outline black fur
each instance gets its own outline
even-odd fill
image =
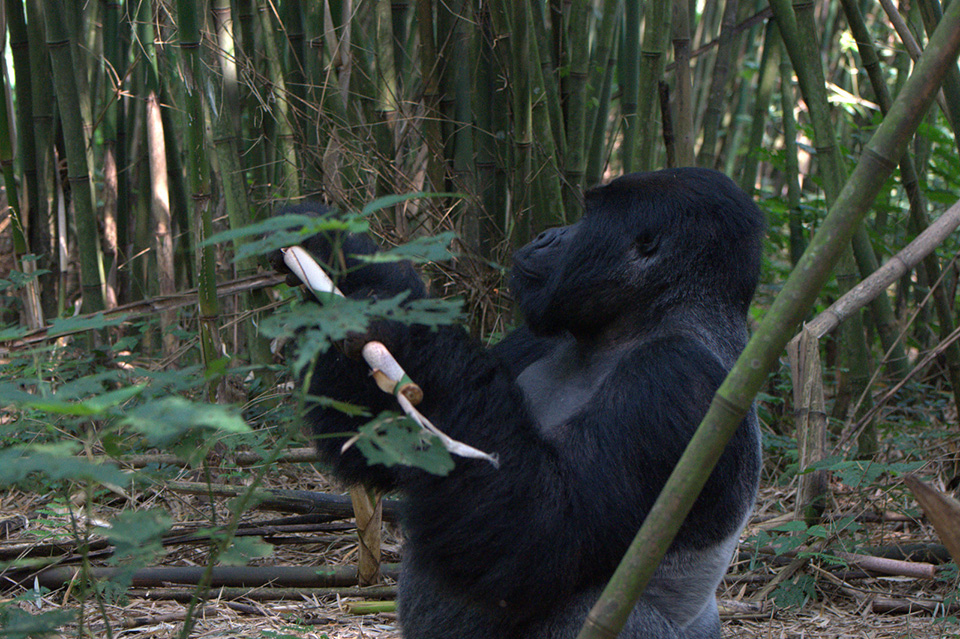
[[[546,232],[515,254],[511,287],[528,324],[488,351],[455,326],[433,331],[421,326],[383,325],[374,332],[425,392],[420,410],[451,437],[500,456],[499,470],[483,461],[456,458],[456,468],[447,477],[367,465],[354,448],[340,456],[341,437],[318,439],[318,445],[340,478],[403,491],[405,543],[399,602],[400,621],[406,638],[573,638],[633,537],[747,338],[745,315],[758,280],[762,215],[752,201],[723,175],[702,168],[628,175],[587,193],[584,219],[571,226]],[[648,639],[720,637],[714,593],[755,497],[760,465],[759,432],[752,412],[739,428],[621,636]],[[366,405],[376,412],[391,407],[392,399],[375,388],[361,364],[332,349],[316,366],[309,392]],[[424,295],[422,284],[410,268],[375,267],[358,269],[340,285],[348,292]],[[307,419],[317,434],[351,432],[362,423],[334,411],[312,408]],[[330,245],[318,239],[307,245],[326,260]],[[351,238],[355,251],[373,251],[367,239]]]

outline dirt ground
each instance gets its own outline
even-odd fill
[[[948,581],[889,575],[848,575],[811,560],[796,566],[797,561],[768,554],[751,554],[749,544],[744,543],[718,595],[723,619],[723,636],[750,639],[887,639],[960,637],[960,627],[943,619],[943,609],[907,608],[956,596],[956,584]],[[367,638],[397,639],[401,634],[393,613],[355,615],[345,609],[351,598],[305,596],[284,600],[259,600],[253,591],[249,596],[230,600],[213,598],[202,610],[191,637],[295,638],[340,639]],[[99,609],[90,601],[83,607],[87,636],[108,636],[102,614],[107,614],[113,637],[177,637],[187,606],[163,597],[163,588],[150,591],[133,591],[130,597]],[[254,562],[263,565],[296,566],[354,566],[358,547],[354,533],[344,530],[275,545],[273,555]],[[814,592],[799,608],[777,605],[769,585],[792,569],[791,578],[801,575],[813,576]],[[886,541],[937,541],[928,525],[902,521],[885,522],[881,519],[874,525]],[[764,489],[759,510],[744,536],[745,541],[759,530],[771,527],[770,506],[783,498],[782,489]],[[75,599],[63,587],[44,596],[40,610],[33,604],[20,604],[23,609],[35,614],[65,607],[79,612]],[[202,565],[202,550],[195,546],[169,547],[161,563],[167,565]],[[184,519],[188,510],[195,515],[207,505],[197,495],[162,494],[165,504],[176,512],[179,503]],[[389,562],[399,561],[400,547],[399,529],[386,524],[383,540],[383,559]],[[0,542],[0,550],[33,539],[44,539],[41,527],[29,527]],[[28,496],[11,494],[0,498],[0,515],[7,515],[15,502],[27,508]],[[317,490],[320,479],[314,485],[298,477],[295,488]],[[81,636],[76,625],[70,625],[60,637]],[[275,513],[253,513],[253,517],[272,517]],[[3,598],[23,593],[9,590]],[[882,612],[898,606],[898,612]]]

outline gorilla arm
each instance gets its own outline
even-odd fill
[[[618,563],[701,418],[725,372],[706,348],[682,337],[644,344],[627,354],[589,402],[568,422],[547,436],[540,431],[510,370],[455,327],[432,331],[423,327],[394,327],[382,340],[425,391],[422,412],[452,437],[500,456],[499,471],[480,461],[458,459],[456,468],[444,478],[413,470],[401,472],[400,484],[406,494],[408,548],[419,567],[474,600],[529,616],[549,608],[563,598],[586,587],[602,584]],[[711,479],[712,495],[680,543],[712,543],[740,525],[742,508],[731,516],[715,505],[727,490]],[[720,464],[736,466],[736,454]]]

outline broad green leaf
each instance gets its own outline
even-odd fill
[[[393,206],[412,199],[435,198],[463,198],[467,196],[457,193],[436,193],[417,192],[399,195],[389,195],[378,198],[365,205],[360,214],[366,216],[376,211]]]
[[[130,411],[124,419],[123,423],[144,436],[151,445],[167,448],[188,434],[203,435],[195,431],[213,430],[228,433],[248,433],[250,429],[236,409],[220,405],[192,402],[179,396],[173,396],[143,404]]]
[[[122,563],[131,558],[136,559],[140,565],[146,565],[163,552],[161,541],[163,534],[172,526],[172,518],[162,509],[122,512],[112,519],[109,527],[98,528],[97,532],[105,536],[114,546],[114,554],[109,561],[115,565]]]
[[[36,398],[23,402],[23,406],[60,415],[69,415],[83,417],[101,415],[113,408],[122,404],[141,393],[146,384],[140,384],[112,391],[108,391],[88,399],[79,401],[61,400],[55,396],[46,398]]]
[[[88,481],[111,485],[126,485],[131,478],[111,463],[97,464],[65,452],[66,447],[54,445],[31,445],[13,447],[0,450],[0,486],[18,484],[36,473],[51,481],[66,480],[79,482]]]
[[[299,214],[286,214],[272,217],[251,225],[218,233],[204,241],[202,245],[208,245],[237,240],[247,240],[237,248],[234,259],[238,260],[267,254],[278,249],[300,244],[303,240],[319,233],[345,232],[350,233],[366,233],[369,229],[368,221],[357,215],[346,215],[314,216]]]
[[[253,559],[257,559],[269,557],[273,554],[274,546],[257,537],[235,537],[227,550],[222,553],[219,557],[219,562],[225,565],[242,566],[246,565]]]
[[[60,627],[73,621],[76,611],[62,609],[34,614],[29,613],[13,606],[5,606],[0,609],[0,638],[7,639],[35,639],[55,634]]]
[[[86,331],[91,330],[97,330],[120,325],[127,320],[127,315],[120,315],[107,319],[101,311],[89,317],[74,317],[63,319],[55,319],[51,321],[51,325],[48,331],[50,337],[62,334],[66,334]]]
[[[444,261],[451,259],[454,255],[449,251],[449,246],[456,236],[455,232],[449,231],[430,236],[419,237],[399,246],[372,254],[356,256],[358,260],[370,263],[381,263],[407,260],[416,263]]]
[[[419,468],[433,474],[445,476],[454,468],[454,463],[450,454],[435,436],[423,430],[406,417],[398,418],[387,413],[383,413],[376,419],[360,428],[355,446],[364,454],[369,465],[380,464],[391,467],[399,464]]]

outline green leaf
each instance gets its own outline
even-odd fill
[[[390,468],[398,464],[422,469],[432,474],[446,476],[455,466],[450,454],[443,446],[437,437],[423,430],[408,418],[383,413],[374,420],[359,429],[358,438],[355,444],[367,459],[368,464],[382,464]]]
[[[220,563],[227,565],[240,566],[247,565],[253,559],[269,557],[273,554],[274,546],[257,537],[238,537],[233,539],[231,546],[219,556]]]
[[[62,334],[68,334],[93,330],[99,330],[110,327],[119,326],[127,320],[127,315],[121,315],[106,319],[103,313],[99,312],[89,317],[74,317],[63,319],[55,319],[51,321],[51,325],[48,331],[48,336],[50,337]]]
[[[288,338],[297,337],[298,343],[293,369],[297,375],[320,353],[326,351],[330,344],[344,339],[351,333],[363,333],[371,322],[385,320],[397,321],[406,324],[418,324],[434,327],[458,323],[462,316],[462,302],[458,300],[445,300],[429,298],[404,303],[405,293],[395,297],[381,300],[344,298],[335,296],[328,297],[323,305],[305,304],[283,313],[276,313],[261,322],[261,331],[270,338]]]
[[[204,435],[195,431],[211,430],[227,433],[248,433],[250,429],[236,409],[226,406],[192,402],[179,396],[174,396],[146,403],[130,411],[122,422],[144,436],[151,445],[166,449],[189,434]]]
[[[806,532],[808,527],[805,522],[798,520],[793,520],[777,525],[774,530],[782,532]]]
[[[0,343],[20,339],[29,332],[26,327],[10,326],[8,327],[0,328]],[[1,283],[4,280],[0,280]]]
[[[804,605],[807,600],[815,598],[815,581],[811,575],[800,574],[793,580],[788,580],[780,584],[771,596],[777,607],[782,608],[798,608]]]
[[[365,216],[382,209],[391,207],[406,201],[414,199],[433,198],[463,198],[467,196],[457,193],[434,193],[416,192],[399,195],[389,195],[378,198],[367,204],[361,211],[361,215]]]
[[[24,481],[33,474],[38,474],[49,480],[66,480],[78,482],[88,481],[102,484],[123,486],[129,482],[130,477],[111,463],[96,464],[73,455],[73,447],[59,444],[39,445],[18,446],[0,450],[0,486],[17,484]]]
[[[345,232],[350,233],[366,233],[369,229],[369,222],[359,215],[317,216],[298,214],[286,214],[272,217],[257,223],[215,234],[203,242],[201,246],[246,239],[237,249],[233,259],[240,260],[250,257],[265,255],[275,250],[300,244],[303,240],[319,233]]]
[[[34,398],[21,403],[26,407],[61,415],[67,415],[85,417],[101,415],[140,394],[147,384],[140,384],[113,391],[109,391],[82,401],[59,400],[56,396],[48,398]]]
[[[347,415],[352,416],[370,416],[369,411],[365,407],[323,396],[315,396],[311,395],[306,398],[311,402],[325,408],[331,408]]]
[[[361,261],[371,263],[381,263],[407,260],[416,263],[434,262],[452,259],[453,255],[449,249],[450,243],[456,238],[456,234],[450,230],[436,235],[419,237],[391,249],[367,255],[357,255],[356,258]]]
[[[7,639],[34,639],[56,633],[60,627],[73,621],[76,612],[69,610],[55,610],[43,613],[32,614],[11,606],[0,608],[0,637]]]
[[[408,324],[419,324],[433,327],[455,323],[461,318],[462,301],[456,300],[423,299],[404,304],[405,293],[391,298],[380,300],[332,297],[326,304],[298,307],[295,312],[279,317],[283,332],[278,335],[272,335],[273,325],[265,321],[263,330],[270,336],[291,336],[298,330],[309,328],[321,332],[328,340],[337,341],[344,339],[351,333],[358,333],[366,330],[371,322],[388,320]]]
[[[111,520],[111,527],[99,527],[96,531],[105,536],[114,546],[114,554],[109,561],[112,565],[118,565],[131,558],[138,560],[138,565],[144,566],[151,562],[164,551],[161,542],[163,534],[172,526],[172,519],[164,510],[155,509],[139,511],[123,511]]]

